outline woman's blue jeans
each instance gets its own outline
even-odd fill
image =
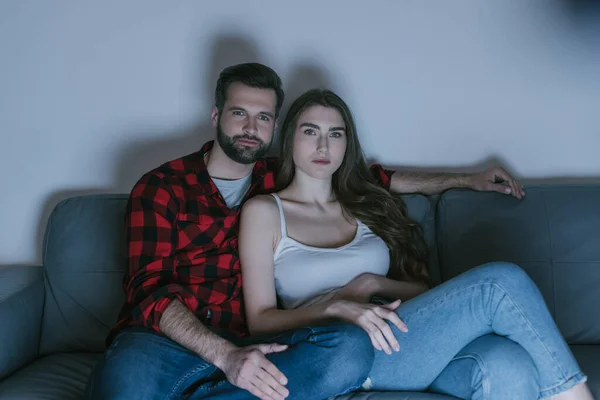
[[[400,351],[389,355],[381,351],[376,351],[374,364],[364,388],[369,390],[434,391],[450,394],[463,398],[488,399],[533,399],[550,397],[566,390],[586,380],[569,348],[553,320],[537,287],[520,267],[509,263],[490,263],[470,270],[401,305],[396,312],[408,327],[408,332],[404,333],[391,326],[400,344]],[[489,349],[485,365],[479,356],[485,349]],[[463,369],[469,364],[476,370],[471,374],[464,373]],[[504,350],[515,354],[515,360],[502,355]],[[453,370],[448,367],[451,362],[456,363]],[[505,337],[496,339],[489,334]],[[489,347],[495,342],[495,349]]]

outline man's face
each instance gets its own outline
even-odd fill
[[[274,90],[253,88],[237,82],[230,85],[227,90],[225,103],[221,114],[214,106],[211,116],[213,124],[217,130],[217,139],[218,143],[228,157],[234,161],[243,164],[250,164],[255,162],[267,152],[271,143],[276,125],[275,117],[276,101],[276,94]]]

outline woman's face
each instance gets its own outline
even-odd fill
[[[347,146],[346,127],[342,116],[336,109],[320,106],[312,106],[304,111],[298,119],[294,133],[293,154],[293,160],[297,169],[316,179],[330,179],[333,174],[342,164]]]

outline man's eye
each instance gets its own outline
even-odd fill
[[[241,111],[233,111],[233,114],[237,116],[242,116],[243,114],[243,112]]]
[[[259,118],[263,121],[267,121],[267,123],[270,119],[269,117],[262,115]]]

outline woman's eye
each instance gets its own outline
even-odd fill
[[[331,137],[338,138],[342,136],[340,132],[332,132],[330,135]]]
[[[308,135],[313,135],[315,133],[313,129],[307,129],[303,132]]]

